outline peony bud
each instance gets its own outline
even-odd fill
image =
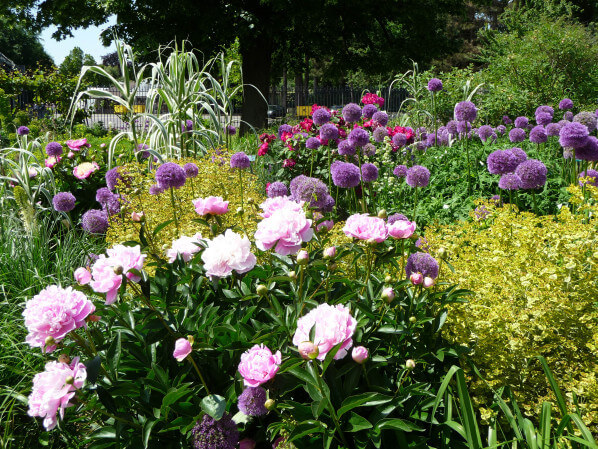
[[[192,346],[194,343],[194,336],[192,335],[187,335],[187,339]]]
[[[380,218],[385,219],[388,217],[387,211],[384,209],[383,209],[379,211],[377,215],[379,219]]]
[[[423,275],[420,273],[412,273],[410,277],[410,280],[413,285],[418,285],[422,284],[423,280]]]
[[[290,271],[288,275],[291,280],[296,280],[297,278],[296,272],[294,271]]]
[[[123,267],[119,265],[114,267],[113,270],[116,275],[122,275],[123,271],[124,271]]]
[[[56,343],[55,339],[51,336],[47,336],[45,340],[45,346],[54,346]]]
[[[74,377],[72,376],[67,376],[65,379],[65,384],[69,385],[73,385],[74,383]]]
[[[66,354],[60,354],[58,361],[61,363],[70,364],[71,360],[69,356]]]
[[[268,293],[268,289],[265,285],[261,284],[259,284],[256,289],[257,294],[260,296],[264,296]]]
[[[385,278],[384,282],[388,284],[391,283],[392,283],[393,280],[391,276],[389,275],[388,274]]]
[[[107,146],[106,143],[102,143],[98,146],[103,149],[104,148]]]
[[[394,300],[395,296],[395,293],[392,287],[387,287],[382,290],[382,294],[381,295],[382,299],[388,303],[390,303]]]
[[[309,255],[307,251],[305,250],[300,250],[297,255],[297,264],[302,265],[307,265],[307,264],[309,261]]]
[[[75,155],[73,151],[69,151],[68,155],[67,153],[67,158],[69,159],[73,159]]]
[[[323,254],[323,258],[326,259],[333,259],[336,255],[336,248],[335,246],[331,246],[324,249]]]
[[[131,220],[138,223],[143,221],[145,217],[144,212],[132,212],[131,215]]]
[[[93,314],[95,315],[90,315],[88,316],[88,320],[92,322],[96,322],[100,321],[101,317],[98,315],[97,315]]]
[[[355,362],[361,364],[365,362],[368,359],[369,355],[367,348],[366,348],[362,346],[358,346],[353,348],[352,353],[352,357]]]
[[[434,279],[430,277],[425,277],[423,280],[423,287],[426,288],[432,287],[435,283]]]
[[[254,440],[247,438],[242,439],[244,440],[239,441],[239,449],[255,449],[256,445],[256,443]]]
[[[437,252],[438,257],[440,258],[444,258],[445,257],[447,252],[446,248],[442,247],[440,247]]]
[[[176,360],[180,362],[184,360],[192,351],[191,343],[188,339],[182,338],[178,338],[175,343],[175,348],[173,352],[173,356]]]
[[[273,399],[269,399],[265,401],[264,406],[265,406],[267,410],[271,411],[272,410],[276,407],[276,403]]]
[[[417,322],[417,318],[414,316],[410,316],[409,320],[411,323],[415,323]]]
[[[412,359],[408,359],[405,364],[405,367],[410,370],[413,370],[415,368],[416,364],[416,362]]]
[[[313,360],[317,358],[319,354],[319,349],[317,345],[310,341],[305,341],[298,344],[298,350],[303,359],[308,360]]]
[[[81,285],[87,285],[91,280],[91,274],[88,269],[84,267],[80,267],[75,270],[74,275],[75,280]]]

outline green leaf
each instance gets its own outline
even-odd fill
[[[361,430],[368,429],[372,428],[373,426],[368,420],[359,415],[354,412],[351,412],[348,422],[348,427],[347,432],[357,432]]]
[[[388,429],[399,430],[407,432],[416,431],[422,431],[423,429],[419,427],[412,423],[396,418],[390,418],[386,419],[382,419],[377,423],[375,428],[378,430]]]
[[[355,408],[359,407],[363,407],[374,406],[384,404],[390,402],[393,398],[390,396],[383,395],[379,393],[374,393],[370,392],[357,395],[351,396],[345,399],[339,409],[337,414],[339,418],[345,413]]]
[[[323,433],[326,429],[322,423],[318,421],[309,420],[298,423],[290,434],[286,441],[289,443],[302,437],[308,435],[318,433]]]
[[[472,402],[467,390],[467,386],[463,370],[459,369],[456,373],[457,390],[459,395],[463,424],[467,437],[467,441],[470,449],[481,449],[482,445],[481,438]]]
[[[148,447],[150,436],[153,428],[158,421],[156,420],[148,420],[143,423],[142,435],[144,448],[147,449]]]
[[[101,360],[100,356],[96,356],[96,357],[84,363],[86,367],[87,373],[87,380],[92,384],[96,383],[99,372],[101,365]]]
[[[162,401],[162,407],[163,409],[178,401],[180,399],[191,392],[185,385],[181,388],[177,389],[171,389],[164,397]]]
[[[153,230],[152,235],[155,236],[163,229],[171,223],[174,222],[174,219],[170,219],[170,220],[165,221],[160,224]]]
[[[220,420],[222,417],[226,409],[226,400],[222,396],[211,394],[211,395],[204,397],[201,402],[202,410],[216,420]]]

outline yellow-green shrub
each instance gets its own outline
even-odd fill
[[[490,213],[485,219],[429,229],[425,235],[433,248],[446,247],[449,261],[456,271],[448,274],[449,280],[475,292],[468,303],[454,306],[449,314],[446,335],[449,339],[468,345],[473,349],[473,360],[492,387],[511,385],[525,413],[537,416],[543,400],[554,401],[542,370],[535,356],[545,356],[562,390],[566,392],[571,411],[578,411],[573,403],[577,400],[583,420],[597,430],[598,418],[598,237],[596,233],[598,208],[594,205],[598,196],[596,188],[588,187],[589,202],[583,202],[581,188],[570,187],[575,214],[564,206],[557,216],[540,217],[530,213],[520,212],[510,205],[502,207],[491,203],[481,203]],[[483,407],[490,393],[484,382],[472,377],[472,390],[484,418],[492,413]]]

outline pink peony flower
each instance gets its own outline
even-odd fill
[[[292,199],[288,196],[276,196],[278,197],[269,198],[260,204],[260,208],[264,211],[260,214],[262,218],[269,218],[276,210],[283,209],[287,209],[296,211],[300,213],[303,209],[304,201],[297,202]]]
[[[325,220],[321,222],[319,222],[316,226],[316,230],[319,232],[326,230],[329,231],[333,228],[334,224],[334,221],[332,220]]]
[[[331,246],[324,249],[323,254],[323,258],[326,259],[333,259],[335,256],[336,258],[336,253],[337,251],[335,246]]]
[[[207,246],[201,256],[207,276],[214,277],[226,277],[231,275],[233,270],[240,274],[250,271],[256,265],[256,259],[255,255],[251,253],[251,245],[246,235],[242,236],[229,229],[224,233],[211,240],[207,240]]]
[[[200,198],[193,200],[195,210],[200,216],[204,216],[209,214],[214,215],[220,215],[224,214],[228,212],[228,201],[223,201],[222,197],[217,197],[211,196],[204,199]]]
[[[278,254],[285,255],[296,254],[301,248],[302,243],[311,240],[314,232],[311,226],[312,221],[307,219],[303,210],[298,211],[290,208],[282,208],[284,209],[275,210],[270,217],[264,219],[259,223],[255,234],[256,246],[263,251],[273,248]]]
[[[72,150],[75,151],[80,151],[82,147],[90,147],[92,146],[88,143],[86,138],[80,138],[82,139],[70,140],[66,141],[66,145]]]
[[[181,255],[182,259],[186,262],[192,259],[193,255],[201,250],[201,246],[198,245],[202,237],[200,233],[198,233],[191,237],[185,236],[178,238],[180,239],[173,240],[171,248],[167,250],[166,254],[168,258],[169,263],[173,263],[176,259],[179,254]]]
[[[90,282],[91,278],[91,274],[89,270],[84,267],[80,267],[75,270],[74,275],[75,280],[81,285],[86,285]]]
[[[271,350],[263,345],[256,345],[242,354],[238,370],[244,380],[244,385],[248,387],[256,387],[266,382],[274,377],[278,371],[281,363],[281,354],[279,350],[273,355]]]
[[[69,159],[73,159],[75,155],[76,154],[72,151],[69,151],[67,155],[68,160]]]
[[[435,284],[435,280],[433,278],[429,277],[425,276],[427,277],[424,277],[422,284],[424,288],[428,288],[433,286]]]
[[[368,349],[362,346],[358,346],[353,348],[352,352],[352,356],[353,360],[357,363],[362,364],[368,359],[369,355]]]
[[[55,167],[60,161],[61,159],[59,156],[55,157],[56,156],[52,156],[45,159],[45,165],[46,167],[51,169]]]
[[[30,178],[34,178],[38,175],[38,171],[35,168],[31,167],[28,170],[29,179]]]
[[[405,220],[398,220],[393,223],[387,227],[389,235],[396,239],[406,239],[410,237],[414,232],[416,228],[416,223]]]
[[[46,339],[50,337],[57,343],[61,341],[70,331],[85,326],[85,319],[95,310],[95,306],[84,294],[69,287],[65,289],[55,285],[47,287],[27,302],[23,314],[28,332],[26,342],[32,347],[41,347],[43,352],[53,352],[56,348],[56,344],[50,344],[46,346]]]
[[[323,360],[331,349],[338,344],[343,343],[333,359],[340,359],[346,356],[348,349],[353,345],[352,336],[356,328],[357,322],[351,315],[349,309],[342,305],[333,306],[323,303],[304,316],[298,319],[297,324],[297,329],[293,338],[293,344],[297,346],[301,343],[310,340],[309,336],[311,330],[315,325],[315,331],[314,342],[319,348],[318,360]]]
[[[139,245],[132,247],[121,245],[117,245],[106,251],[108,255],[112,259],[118,264],[115,266],[122,266],[123,271],[128,279],[134,282],[138,282],[142,279],[136,274],[130,272],[131,268],[138,271],[142,270],[146,255],[141,253]]]
[[[385,222],[382,218],[372,217],[367,214],[354,214],[349,217],[346,222],[343,231],[348,237],[353,237],[362,240],[368,240],[372,239],[378,243],[383,241],[387,238],[388,232]]]
[[[317,357],[319,353],[319,349],[317,345],[310,341],[299,342],[298,347],[298,351],[302,358],[306,360],[312,360]]]
[[[99,169],[99,165],[95,162],[84,162],[76,166],[73,170],[73,174],[76,178],[81,180],[86,179],[93,173]]]
[[[173,356],[177,361],[181,362],[192,352],[192,348],[191,343],[188,339],[184,338],[178,338],[175,343],[175,348],[173,352]]]
[[[423,283],[423,275],[420,273],[412,273],[410,276],[410,280],[413,285],[419,285]]]
[[[45,371],[35,375],[33,379],[33,386],[32,391],[28,399],[29,406],[28,415],[34,417],[44,417],[43,424],[48,431],[53,429],[57,424],[57,413],[59,410],[61,419],[64,419],[64,409],[73,405],[68,402],[75,396],[75,390],[80,389],[83,385],[87,376],[85,364],[79,362],[79,357],[75,357],[70,365],[55,361],[48,362],[45,366]]]

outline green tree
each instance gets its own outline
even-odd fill
[[[38,64],[46,66],[52,65],[52,59],[45,51],[42,45],[39,41],[39,36],[23,26],[13,22],[7,17],[0,16],[0,51],[17,65],[21,65],[27,68],[35,68]]]
[[[60,64],[59,69],[59,73],[68,76],[78,76],[81,70],[84,65],[95,65],[96,63],[94,59],[91,55],[84,53],[80,47],[74,47],[69,54],[65,57],[64,61]]]

